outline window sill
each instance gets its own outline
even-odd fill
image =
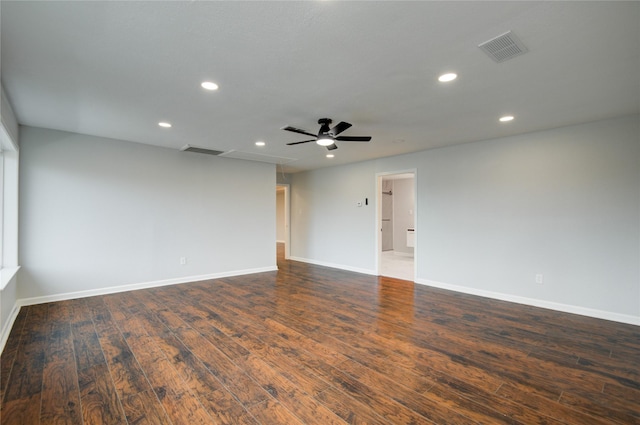
[[[7,267],[0,269],[0,291],[2,291],[14,277],[20,269],[20,265],[16,267]]]

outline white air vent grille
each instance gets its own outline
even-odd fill
[[[286,164],[297,160],[296,158],[282,157],[239,151],[231,150],[221,155],[223,157],[229,158],[246,160],[253,161],[270,163],[275,164]]]
[[[513,32],[510,31],[482,43],[478,47],[481,49],[490,57],[495,61],[499,63],[513,58],[527,52],[528,50],[517,37]]]
[[[187,144],[179,150],[186,152],[192,152],[206,154],[218,156],[224,153],[224,151],[215,150],[211,149],[204,148],[192,146]]]

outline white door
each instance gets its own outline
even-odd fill
[[[389,251],[394,249],[393,241],[394,239],[393,228],[393,197],[392,191],[393,183],[392,181],[383,179],[382,184],[382,206],[381,204],[382,222],[382,251]]]

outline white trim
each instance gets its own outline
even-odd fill
[[[563,312],[623,323],[640,326],[640,316],[635,316],[571,305],[525,297],[518,296],[473,288],[450,284],[424,279],[415,279],[415,282],[419,284],[457,292],[521,304]]]
[[[266,272],[277,271],[277,266],[270,266],[268,267],[249,269],[195,276],[184,277],[155,281],[124,285],[92,290],[72,292],[47,296],[18,299],[15,303],[6,323],[5,323],[0,336],[0,353],[1,353],[21,307],[31,305],[102,295],[156,287],[180,284],[236,276]]]
[[[276,243],[281,243],[285,244],[287,242],[284,240],[276,240]]]
[[[413,216],[414,220],[413,227],[417,236],[418,232],[418,211],[419,207],[418,186],[418,169],[415,168],[401,170],[381,172],[375,174],[376,182],[376,191],[375,200],[376,204],[375,219],[375,266],[375,274],[380,276],[382,265],[382,240],[381,236],[382,220],[382,199],[381,195],[382,189],[382,181],[384,177],[388,177],[396,175],[412,175],[414,186],[414,199],[415,203]],[[418,261],[418,238],[416,237],[412,256],[414,256],[413,275],[417,277]]]
[[[291,241],[290,230],[291,226],[290,219],[290,184],[281,183],[277,183],[276,186],[284,188],[284,210],[285,232],[285,241],[277,241],[277,242],[286,244],[285,245],[284,259],[286,260],[290,259],[290,245],[291,247],[290,239]]]
[[[16,302],[13,307],[11,312],[8,317],[6,322],[5,322],[0,334],[0,355],[4,349],[6,343],[9,335],[20,310],[20,306],[16,300]]]
[[[0,88],[0,150],[18,151],[19,147],[18,143],[19,137],[19,126],[12,106],[7,98],[3,85]]]
[[[14,139],[11,134],[7,129],[3,118],[0,114],[0,151],[18,151],[18,147]]]
[[[348,266],[339,264],[331,263],[292,256],[289,260],[303,262],[316,265],[348,271],[360,273],[370,275],[377,275],[376,271],[372,269],[365,269]]]
[[[157,287],[187,283],[228,277],[266,272],[277,271],[277,266],[271,266],[267,267],[226,272],[209,274],[205,275],[191,276],[155,281],[133,284],[103,288],[92,290],[80,291],[46,296],[20,299],[16,302],[19,306],[23,306],[88,297],[129,291]]]
[[[4,290],[4,289],[17,273],[20,269],[20,265],[16,267],[4,267],[0,269],[0,291]]]
[[[2,353],[13,325],[22,306],[100,295],[185,283],[265,272],[276,271],[278,267],[270,266],[270,267],[242,270],[230,272],[179,278],[113,287],[96,290],[82,291],[51,296],[18,299],[14,305],[11,312],[0,333],[0,353]],[[623,323],[640,326],[640,316],[634,316],[540,300],[455,285],[424,279],[415,279],[415,283],[447,290],[527,305]],[[292,257],[291,260],[371,275],[376,275],[375,270],[363,269],[323,262],[296,257]]]

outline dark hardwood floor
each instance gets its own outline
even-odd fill
[[[24,307],[20,312],[1,358],[1,424],[323,424],[640,424],[640,328],[632,326],[444,291],[393,279],[369,276],[279,259],[279,271]]]

